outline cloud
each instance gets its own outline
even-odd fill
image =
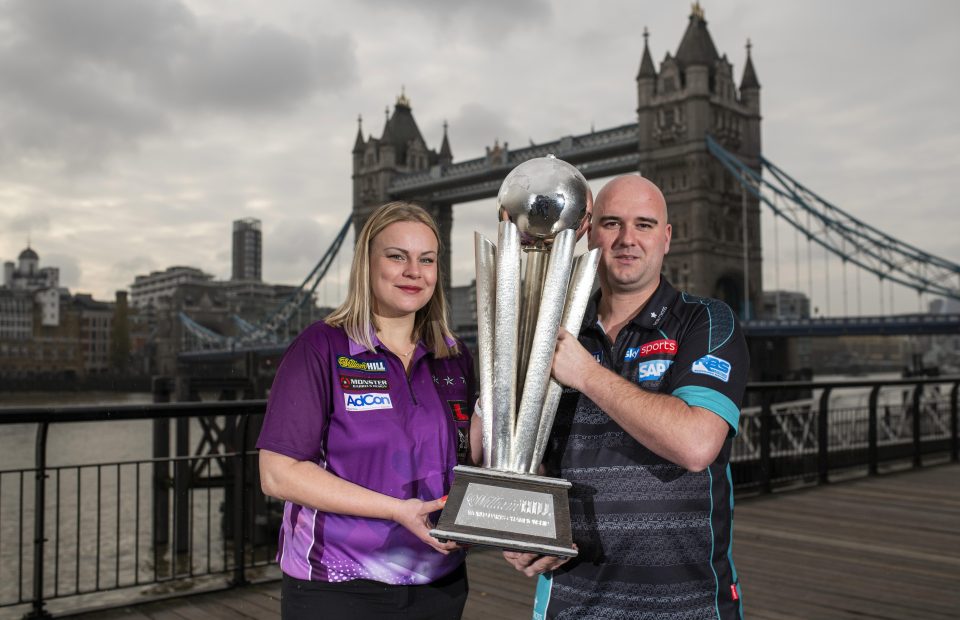
[[[439,148],[445,119],[456,162],[481,157],[496,139],[514,149],[635,120],[635,77],[648,25],[654,59],[675,52],[687,25],[688,5],[618,1],[590,4],[541,0],[476,2],[438,0],[333,2],[329,0],[231,0],[228,10],[220,0],[0,0],[0,255],[15,259],[29,235],[46,265],[54,254],[82,258],[83,289],[108,298],[138,273],[188,263],[223,278],[230,275],[230,221],[243,217],[260,217],[264,226],[264,277],[269,281],[300,283],[351,210],[351,154],[358,112],[364,115],[364,135],[382,132],[383,109],[405,86],[418,124],[431,148]],[[711,35],[741,76],[747,36],[754,40],[753,60],[763,87],[763,145],[766,156],[827,199],[873,225],[931,251],[958,260],[960,248],[948,225],[958,187],[960,119],[949,106],[957,99],[958,81],[949,79],[960,45],[950,26],[960,15],[960,3],[906,5],[851,2],[762,3],[735,0],[707,9]],[[495,237],[493,200],[454,206],[454,283],[469,283],[473,269],[473,229]],[[764,237],[765,259],[773,265],[772,239]],[[330,286],[331,301],[338,301],[346,289]]]
[[[75,288],[81,284],[82,269],[80,263],[75,257],[58,253],[52,253],[48,255],[40,255],[41,262],[40,267],[52,266],[59,268],[59,276],[60,286],[71,288]]]
[[[176,121],[202,113],[238,118],[295,109],[317,95],[338,93],[355,82],[357,68],[350,36],[334,33],[307,36],[252,21],[225,21],[192,13],[186,5],[175,0],[126,0],[39,2],[15,0],[0,5],[0,32],[7,34],[0,42],[0,149],[0,158],[9,163],[52,163],[76,170],[91,170],[104,158],[137,147],[144,138],[169,132]]]
[[[485,147],[492,147],[497,140],[502,146],[505,141],[522,140],[523,132],[511,123],[508,117],[501,112],[481,103],[469,103],[462,106],[459,111],[449,122],[449,136],[456,161],[483,156]],[[515,149],[527,145],[526,141],[514,144]]]
[[[309,40],[290,35],[272,28],[239,23],[213,29],[204,37],[191,41],[171,63],[169,74],[160,75],[155,86],[160,96],[167,94],[184,105],[197,105],[218,111],[235,112],[279,112],[302,103],[317,91],[336,92],[352,83],[356,69],[350,38],[343,34]]]
[[[135,276],[149,273],[153,271],[163,269],[153,257],[142,255],[137,255],[127,258],[120,259],[111,266],[111,279],[126,286],[133,283]]]
[[[50,227],[50,220],[47,214],[41,213],[27,213],[14,216],[7,223],[6,228],[8,232],[27,233],[29,237],[30,233],[46,232]]]
[[[512,36],[520,36],[534,30],[539,30],[549,25],[553,18],[553,5],[546,0],[486,0],[482,3],[460,0],[414,0],[398,3],[387,0],[362,0],[362,4],[378,11],[390,11],[403,14],[407,18],[414,12],[419,18],[432,21],[437,27],[437,37],[445,39],[458,39],[467,33],[474,41],[487,45],[495,45]]]

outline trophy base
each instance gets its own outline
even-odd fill
[[[436,527],[429,534],[443,542],[449,540],[510,550],[574,558],[578,553],[572,543],[568,495],[571,484],[565,480],[498,470],[457,465],[454,470],[455,478],[446,503]]]

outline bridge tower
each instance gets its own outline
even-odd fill
[[[444,123],[444,135],[440,152],[428,148],[413,116],[409,99],[402,93],[397,98],[392,114],[386,109],[386,120],[381,138],[368,137],[364,139],[360,124],[353,149],[353,223],[356,237],[368,218],[377,207],[393,199],[389,191],[392,182],[396,176],[427,171],[451,164],[453,158]],[[442,283],[449,291],[450,283],[450,235],[452,228],[452,204],[418,201],[432,215],[438,226],[443,247],[440,266]]]
[[[738,183],[707,150],[705,138],[708,133],[759,172],[760,166],[760,88],[747,45],[747,57],[739,88],[735,84],[732,64],[717,52],[699,3],[694,3],[687,28],[675,55],[667,54],[656,71],[644,31],[644,51],[637,77],[639,161],[640,172],[663,189],[673,230],[670,252],[664,262],[664,273],[679,289],[724,300],[743,318],[746,298],[751,316],[761,307],[762,283],[761,277],[760,202],[742,191]],[[747,257],[744,261],[744,221],[747,234]]]

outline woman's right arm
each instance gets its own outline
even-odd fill
[[[376,492],[340,478],[310,461],[302,461],[262,448],[259,454],[260,473],[262,490],[267,495],[326,512],[395,521],[434,549],[445,554],[456,547],[455,543],[441,543],[428,534],[433,525],[428,518],[430,514],[443,508],[446,498],[426,502],[413,498],[404,500]]]

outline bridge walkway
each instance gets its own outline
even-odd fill
[[[958,618],[960,610],[960,464],[950,464],[765,496],[737,499],[734,556],[743,584],[746,618],[769,620],[887,619],[920,618],[927,620]],[[188,596],[75,617],[84,620],[132,619],[179,620],[211,620],[231,618],[279,619],[279,583],[273,582],[226,591]],[[530,619],[533,583],[513,571],[493,552],[472,553],[468,566],[472,588],[464,616],[465,620]]]

